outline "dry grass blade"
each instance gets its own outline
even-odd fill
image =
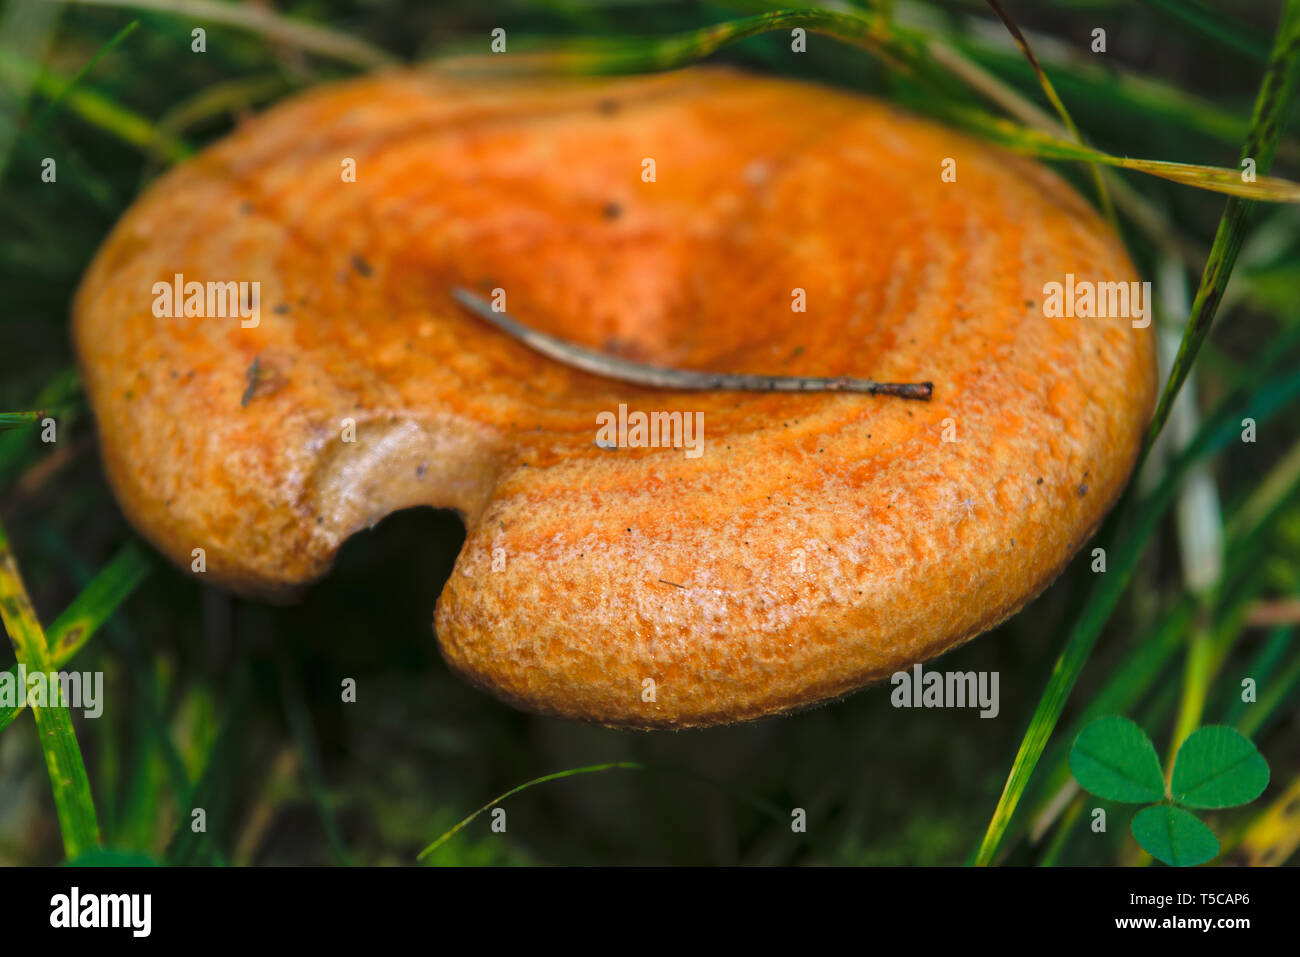
[[[1237,846],[1228,856],[1227,862],[1241,866],[1279,866],[1286,863],[1300,848],[1300,776],[1298,776],[1246,827]]]

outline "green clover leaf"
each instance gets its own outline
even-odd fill
[[[1142,729],[1129,719],[1116,715],[1101,718],[1091,723],[1080,732],[1070,752],[1069,765],[1075,778],[1082,788],[1102,799],[1127,803],[1147,803],[1163,800],[1165,796],[1164,780],[1154,745]]]
[[[1189,736],[1178,751],[1171,780],[1171,793],[1174,800],[1185,806],[1206,809],[1228,808],[1254,801],[1266,789],[1270,776],[1268,764],[1252,742],[1233,728],[1217,725],[1201,728]]]
[[[1189,811],[1173,805],[1162,804],[1144,808],[1134,816],[1131,826],[1133,836],[1143,848],[1154,857],[1171,866],[1192,866],[1208,862],[1218,855],[1220,848],[1218,840],[1212,830]]]
[[[1249,739],[1231,727],[1220,725],[1205,726],[1187,737],[1178,751],[1171,776],[1169,803],[1165,803],[1164,782],[1154,745],[1142,729],[1127,718],[1115,715],[1098,719],[1081,730],[1069,754],[1069,767],[1080,786],[1099,798],[1126,803],[1162,802],[1139,810],[1131,822],[1131,832],[1141,847],[1155,858],[1173,866],[1192,866],[1210,861],[1219,854],[1220,846],[1216,834],[1185,807],[1217,809],[1253,802],[1265,789],[1271,775],[1266,761]]]

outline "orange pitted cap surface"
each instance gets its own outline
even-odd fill
[[[123,217],[86,275],[75,305],[74,333],[111,483],[130,520],[183,568],[202,551],[207,577],[246,594],[281,596],[326,573],[343,539],[397,509],[422,504],[459,510],[468,526],[465,546],[437,603],[436,632],[450,666],[503,699],[531,710],[616,725],[672,728],[752,718],[833,698],[956,645],[1009,616],[1050,582],[1116,499],[1132,468],[1155,389],[1153,335],[1127,319],[1047,315],[1046,282],[1136,280],[1121,245],[1083,201],[1050,171],[859,95],[712,68],[614,80],[457,81],[428,71],[397,72],[314,91],[275,108],[161,179]],[[611,356],[680,369],[935,382],[932,402],[829,393],[768,394],[650,390],[587,374],[542,357],[455,304],[458,285],[500,302],[530,327]],[[681,426],[669,448],[637,428],[638,412]],[[243,283],[242,309],[221,309],[223,283]]]

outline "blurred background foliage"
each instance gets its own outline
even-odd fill
[[[66,667],[106,672],[106,711],[95,721],[73,713],[106,846],[164,862],[249,864],[411,864],[424,846],[497,794],[555,770],[628,759],[646,765],[548,782],[510,797],[505,835],[481,816],[426,858],[432,864],[963,863],[979,843],[1066,633],[1087,607],[1088,548],[1044,595],[1002,627],[942,659],[943,669],[1001,672],[1001,714],[891,708],[888,684],[798,715],[703,731],[646,734],[587,727],[518,713],[451,677],[431,631],[434,603],[464,537],[458,517],[425,509],[398,513],[346,543],[334,571],[294,607],[276,608],[231,597],[146,556],[151,573]],[[486,52],[490,29],[504,26],[520,49],[596,37],[661,37],[775,8],[767,4],[577,0],[453,3],[406,0],[254,0],[230,5],[253,18],[242,26],[180,4],[8,2],[0,18],[0,411],[62,407],[57,445],[42,445],[37,428],[0,432],[0,513],[41,621],[51,623],[132,537],[100,474],[91,417],[79,398],[68,335],[69,302],[83,269],[123,209],[169,164],[293,91],[353,75],[373,62]],[[1210,816],[1229,862],[1282,863],[1300,846],[1300,648],[1292,637],[1300,612],[1300,407],[1291,390],[1300,365],[1300,209],[1261,204],[1211,336],[1168,434],[1176,442],[1222,433],[1177,486],[1175,507],[1159,522],[1083,673],[998,856],[1009,863],[1145,863],[1117,806],[1106,834],[1094,834],[1063,769],[1064,748],[1086,708],[1130,714],[1165,748],[1190,696],[1204,697],[1203,718],[1246,729],[1272,764],[1273,783],[1255,805]],[[1115,155],[1236,167],[1283,4],[1272,0],[1041,0],[1007,3],[1088,143]],[[1224,196],[1120,171],[1119,224],[1143,278],[1155,279],[1174,346],[1225,204]],[[931,113],[981,100],[955,83],[948,100],[858,48],[818,34],[795,56],[786,30],[737,42],[712,59],[855,88]],[[1050,114],[1033,71],[984,0],[895,1],[861,6],[932,40]],[[25,713],[0,733],[0,863],[56,863],[65,856],[37,735]],[[1274,175],[1300,178],[1300,143],[1293,123],[1278,147]],[[1249,444],[1236,434],[1263,389],[1281,396]],[[1139,487],[1155,488],[1176,450],[1157,447]],[[1096,197],[1086,166],[1055,163],[1087,196]],[[208,833],[187,834],[190,806],[207,808]],[[1241,677],[1259,681],[1259,704],[1239,703]],[[58,185],[40,183],[43,157],[59,157]],[[807,809],[808,833],[791,833],[790,810]],[[340,702],[341,679],[357,680],[357,704]],[[207,53],[190,52],[193,27],[207,29]],[[331,52],[303,24],[354,48]],[[1106,54],[1090,52],[1095,27],[1107,32]]]

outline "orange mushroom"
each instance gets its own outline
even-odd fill
[[[243,594],[283,598],[326,573],[344,539],[395,510],[423,504],[460,512],[468,538],[437,605],[436,630],[448,664],[470,680],[520,708],[612,725],[676,728],[753,718],[831,699],[958,645],[1014,613],[1057,575],[1116,499],[1133,466],[1156,386],[1152,334],[1127,319],[1045,315],[1045,285],[1069,276],[1126,283],[1136,278],[1119,241],[1073,191],[1047,169],[855,94],[714,68],[610,80],[458,81],[415,69],[314,90],[274,109],[162,178],[124,215],[87,273],[75,303],[74,335],[111,483],[129,519],[169,558]],[[621,382],[549,358],[463,307],[486,300],[554,341],[642,365],[705,372],[935,383],[931,402],[840,392],[680,391]]]

